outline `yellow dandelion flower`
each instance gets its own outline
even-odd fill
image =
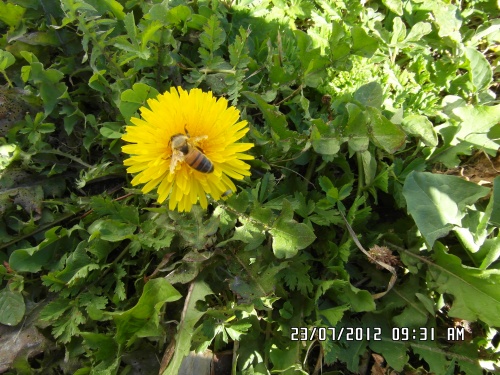
[[[203,208],[207,208],[207,193],[217,201],[229,191],[236,192],[236,187],[230,178],[240,180],[249,175],[250,166],[242,160],[253,160],[253,156],[242,153],[253,147],[253,143],[236,143],[248,132],[247,121],[238,121],[240,114],[236,108],[228,105],[227,100],[223,98],[215,99],[211,92],[206,93],[199,89],[192,89],[188,92],[179,87],[166,92],[154,99],[148,99],[149,109],[145,107],[140,108],[142,119],[131,118],[132,126],[127,126],[122,139],[130,143],[122,147],[122,151],[130,155],[124,162],[129,173],[136,174],[132,181],[132,185],[146,184],[141,189],[145,194],[156,188],[158,195],[158,202],[162,204],[168,197],[170,210],[189,211],[198,201]]]

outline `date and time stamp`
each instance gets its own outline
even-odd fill
[[[376,341],[389,340],[401,342],[411,341],[422,342],[436,340],[436,335],[435,328],[422,327],[416,328],[394,327],[387,332],[382,330],[382,328],[358,327],[342,327],[338,328],[332,327],[292,327],[290,335],[291,341],[311,341],[315,340],[322,341],[364,341]],[[449,341],[465,341],[465,329],[462,327],[449,327],[445,333],[443,338]]]

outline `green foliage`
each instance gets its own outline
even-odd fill
[[[176,374],[191,350],[234,353],[233,374],[320,373],[359,373],[361,359],[378,353],[388,365],[373,364],[372,372],[476,374],[500,368],[499,336],[500,184],[498,159],[500,107],[497,103],[499,47],[498,4],[492,0],[455,3],[440,1],[308,1],[302,0],[165,2],[70,0],[37,2],[11,0],[0,3],[0,69],[4,86],[0,90],[0,323],[17,329],[38,327],[51,342],[33,361],[29,345],[19,349],[16,335],[0,335],[0,362],[13,371],[76,374],[157,373]],[[251,177],[237,183],[238,191],[218,202],[211,201],[207,213],[196,207],[181,215],[155,203],[155,195],[132,188],[120,155],[124,128],[149,99],[179,84],[187,89],[198,87],[228,99],[251,125],[246,141],[254,143]],[[383,298],[373,298],[386,289],[392,274],[374,264],[372,257],[397,269],[398,281]],[[342,213],[365,248],[371,250],[371,259],[360,252],[347,229]],[[447,333],[466,326],[464,339],[452,340]],[[482,175],[467,170],[480,158]]]

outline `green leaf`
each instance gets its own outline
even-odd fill
[[[488,61],[482,53],[473,48],[468,47],[464,49],[466,58],[467,58],[470,68],[469,72],[471,76],[471,80],[477,92],[488,88],[491,82],[493,77],[493,73],[490,65]]]
[[[207,22],[203,29],[203,33],[200,35],[199,39],[201,46],[207,49],[211,52],[215,52],[224,42],[226,38],[226,34],[220,23],[215,15],[212,15],[207,21]]]
[[[446,4],[443,2],[433,2],[432,5],[434,17],[434,22],[438,29],[438,33],[441,38],[448,37],[455,41],[460,42],[462,38],[459,30],[462,24],[462,18],[459,9],[454,5],[450,4]]]
[[[392,340],[390,337],[393,326],[390,323],[390,316],[386,311],[375,314],[365,314],[362,319],[363,326],[371,329],[372,333],[378,330],[381,334],[379,340],[372,340],[368,341],[368,344],[371,349],[383,356],[389,366],[393,368],[397,371],[403,371],[404,366],[408,363],[409,357],[408,358],[406,343]]]
[[[378,82],[374,81],[364,85],[358,88],[354,94],[354,99],[361,103],[366,107],[380,108],[384,100],[383,90],[381,86]]]
[[[106,138],[111,139],[119,139],[123,136],[122,127],[123,127],[121,123],[113,122],[108,122],[100,124],[102,126],[99,130],[101,135]]]
[[[123,10],[123,6],[116,0],[86,0],[85,2],[89,4],[101,15],[107,12],[112,13],[115,18],[119,20],[123,20],[126,16]]]
[[[49,264],[54,260],[53,256],[57,249],[56,246],[50,246],[68,234],[64,228],[58,233],[60,227],[56,226],[45,232],[45,239],[36,246],[28,248],[14,250],[10,256],[9,263],[12,268],[18,272],[38,272],[45,266]]]
[[[406,36],[406,27],[400,17],[395,17],[393,21],[393,32],[390,43],[392,46],[396,46],[401,44],[402,43]]]
[[[293,208],[286,198],[283,202],[283,209],[281,214],[274,223],[271,230],[269,231],[273,238],[273,242],[272,245],[275,256],[280,259],[285,258],[290,258],[296,255],[298,251],[305,248],[311,244],[316,238],[311,228],[305,224],[296,222],[293,218]]]
[[[83,345],[87,348],[92,350],[94,356],[97,361],[113,362],[117,359],[118,347],[117,343],[114,338],[104,334],[88,332],[80,332],[83,339]]]
[[[262,113],[266,122],[280,139],[294,138],[296,135],[296,133],[288,129],[288,123],[285,115],[282,114],[276,107],[265,102],[263,98],[259,95],[255,93],[249,92],[243,92],[241,93],[258,106]]]
[[[445,293],[450,294],[454,297],[452,306],[448,313],[449,316],[471,321],[481,320],[490,326],[500,326],[500,288],[498,288],[500,281],[500,270],[495,269],[489,270],[482,270],[475,268],[462,265],[460,258],[454,255],[447,253],[446,249],[441,243],[437,242],[435,246],[435,251],[434,255],[435,263],[430,263],[428,269],[428,274],[433,286],[440,293]]]
[[[311,133],[311,138],[313,149],[318,153],[324,155],[335,155],[339,152],[340,148],[340,141],[339,137],[335,133],[334,129],[327,125],[322,119],[316,119],[312,121],[313,125]]]
[[[132,86],[132,89],[129,89],[122,92],[121,96],[121,100],[119,106],[120,111],[124,118],[130,119],[141,106],[145,105],[147,99],[156,98],[159,93],[156,89],[145,84],[141,83],[137,83]]]
[[[403,4],[401,0],[383,0],[382,3],[394,13],[400,16],[404,15],[403,14]]]
[[[349,114],[349,117],[347,125],[344,131],[344,136],[348,137],[348,141],[349,147],[352,151],[366,151],[369,145],[368,128],[367,124],[368,120],[366,116],[364,111],[357,105],[352,103],[347,103],[346,108]],[[359,95],[364,97],[361,91]]]
[[[191,8],[187,6],[183,5],[178,5],[168,10],[166,14],[166,20],[170,23],[177,26],[180,25],[188,20],[188,19],[192,14]]]
[[[99,268],[98,264],[93,263],[91,258],[87,254],[87,249],[88,243],[85,241],[81,241],[74,251],[69,254],[66,260],[65,268],[61,271],[55,272],[49,274],[51,283],[56,281],[64,284],[69,287],[79,280],[85,279],[90,271]]]
[[[100,238],[105,241],[116,242],[132,238],[134,233],[137,229],[136,225],[125,223],[117,220],[107,219],[98,219],[89,226],[88,231],[91,235],[90,239],[96,238]]]
[[[489,193],[490,189],[475,184],[454,176],[421,172],[411,172],[407,177],[403,189],[403,194],[407,203],[408,211],[431,249],[436,239],[447,235],[454,225],[460,226],[462,219],[466,213],[466,206],[474,203],[478,199],[485,196]]]
[[[398,150],[404,145],[406,138],[404,131],[397,125],[388,120],[378,109],[371,107],[367,107],[367,112],[370,117],[370,127],[371,133],[370,135],[372,140],[390,154],[392,154]]]
[[[101,217],[107,216],[111,219],[117,220],[128,223],[139,225],[139,213],[137,207],[124,205],[119,202],[115,201],[111,199],[98,196],[91,197],[91,206],[95,213]]]
[[[26,9],[16,4],[13,4],[9,2],[0,2],[0,21],[1,21],[11,27],[16,27],[22,21],[24,13],[25,13]]]
[[[127,311],[108,313],[113,319],[117,327],[116,335],[116,339],[119,344],[127,343],[127,346],[131,345],[136,338],[148,336],[158,328],[159,324],[159,313],[165,303],[176,301],[181,298],[181,294],[174,288],[164,278],[159,278],[151,280],[145,284],[141,297],[135,306]]]
[[[494,225],[500,227],[500,176],[496,176],[493,182],[493,192],[492,196],[488,205],[488,209],[491,204],[491,215],[489,219],[490,222]]]
[[[353,26],[351,32],[352,37],[353,41],[352,48],[352,53],[363,57],[368,58],[372,57],[378,47],[378,43],[376,39],[368,35],[364,29],[358,26]]]
[[[232,237],[226,241],[221,242],[216,246],[221,247],[231,241],[240,241],[246,244],[245,250],[251,250],[256,248],[262,244],[266,237],[262,227],[250,220],[240,217],[239,220],[243,225],[236,228],[233,237]]]
[[[438,140],[437,135],[432,123],[431,123],[426,116],[418,115],[411,115],[404,118],[402,124],[403,129],[409,134],[416,136],[421,137],[423,143],[430,147],[434,147],[438,145]]]
[[[15,63],[15,58],[11,53],[0,49],[0,71],[4,71],[9,67]]]
[[[24,299],[21,293],[16,291],[12,291],[7,288],[0,291],[0,324],[11,326],[15,326],[21,322],[26,310]]]
[[[492,128],[492,127],[500,122],[500,105],[494,106],[472,106],[460,107],[453,110],[454,114],[459,117],[462,121],[459,126],[459,130],[455,135],[455,139],[466,141],[477,146],[477,147],[486,149],[492,156],[496,155],[498,148],[498,143],[495,142],[488,137],[488,133]]]
[[[404,43],[417,42],[421,42],[424,37],[432,32],[432,25],[426,22],[417,22],[411,29],[404,41]]]
[[[162,375],[177,374],[182,363],[183,358],[189,354],[195,325],[205,313],[198,310],[196,307],[197,301],[203,301],[207,295],[214,294],[210,288],[205,282],[200,281],[196,281],[192,283],[190,288],[189,299],[185,302],[182,319],[177,329],[175,351],[169,366],[165,370]]]

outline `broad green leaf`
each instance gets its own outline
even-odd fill
[[[395,17],[393,21],[393,31],[390,44],[393,46],[397,46],[398,45],[405,39],[406,35],[406,27],[400,17]]]
[[[132,86],[132,89],[125,90],[121,95],[119,107],[120,111],[124,118],[130,119],[141,106],[145,105],[147,99],[154,98],[159,94],[157,90],[145,84],[141,83],[137,83]]]
[[[425,22],[419,22],[414,25],[413,26],[404,41],[405,43],[416,42],[420,42],[424,37],[432,32],[432,27],[429,23]]]
[[[54,261],[53,256],[57,248],[51,245],[67,235],[65,228],[59,231],[60,227],[56,226],[45,232],[45,239],[38,244],[37,246],[28,248],[14,250],[10,256],[9,263],[12,268],[18,272],[38,272],[45,266]]]
[[[397,125],[388,120],[378,109],[371,107],[367,107],[367,111],[370,117],[370,127],[371,133],[370,135],[373,141],[389,153],[393,153],[400,149],[404,144],[406,139],[406,135],[399,125]]]
[[[420,137],[425,145],[433,147],[437,146],[438,140],[436,132],[432,124],[426,116],[418,115],[411,115],[404,118],[402,124],[403,129],[409,134]]]
[[[88,231],[91,235],[90,239],[96,238],[100,238],[106,241],[115,242],[121,241],[125,239],[130,239],[133,235],[137,228],[136,225],[131,224],[122,222],[117,220],[109,219],[98,219],[89,226]]]
[[[116,336],[117,343],[130,345],[138,337],[143,337],[147,336],[156,330],[159,324],[159,313],[165,303],[176,301],[181,298],[181,294],[174,288],[164,278],[159,278],[148,281],[144,286],[141,297],[135,306],[127,311],[108,313],[113,319],[117,327]]]
[[[483,245],[480,250],[480,252],[487,252],[479,268],[482,269],[487,269],[489,266],[500,258],[500,235],[496,237],[491,239],[486,239]]]
[[[317,238],[311,228],[305,224],[299,223],[293,219],[293,209],[290,203],[285,199],[283,202],[283,209],[281,214],[274,223],[271,230],[269,231],[273,238],[273,242],[272,245],[275,256],[280,259],[294,257],[298,251],[307,247]]]
[[[472,106],[460,107],[453,110],[454,114],[459,117],[462,121],[459,126],[459,129],[455,136],[456,140],[463,140],[482,148],[486,149],[491,155],[495,155],[498,149],[499,145],[488,137],[488,133],[492,128],[492,127],[500,122],[500,105],[494,106]]]
[[[368,120],[364,112],[358,105],[351,103],[347,103],[346,108],[349,114],[349,117],[347,125],[344,131],[344,136],[348,137],[348,142],[349,146],[352,151],[366,151],[369,145],[368,128],[367,124]]]
[[[16,4],[12,4],[11,2],[3,1],[0,4],[0,21],[11,27],[16,27],[22,21],[24,13],[25,13],[26,9]]]
[[[314,150],[318,153],[324,155],[335,155],[339,152],[340,148],[340,141],[339,137],[335,133],[335,131],[320,119],[316,119],[312,121],[313,125],[311,133],[311,142]]]
[[[482,53],[478,51],[474,48],[467,47],[465,50],[465,55],[469,63],[470,69],[471,80],[477,92],[488,88],[491,82],[493,77],[493,73],[490,65],[488,61]]]
[[[492,196],[488,205],[489,207],[491,204],[491,215],[489,219],[490,222],[494,225],[500,227],[500,176],[496,176],[493,182],[493,192]]]
[[[500,270],[496,269],[488,270],[481,270],[473,267],[463,266],[461,260],[456,256],[448,253],[446,249],[441,243],[437,242],[435,246],[435,250],[434,257],[435,263],[429,263],[428,270],[428,275],[433,285],[439,293],[446,293],[453,296],[453,302],[451,308],[448,313],[449,316],[471,321],[481,320],[490,326],[500,326],[500,288],[497,287],[500,283]]]
[[[306,373],[301,370],[300,359],[298,355],[299,351],[299,341],[289,341],[288,345],[282,350],[278,348],[274,343],[269,350],[269,356],[273,363],[276,372],[281,373],[285,375],[290,374],[305,375]]]
[[[366,107],[380,108],[383,102],[384,98],[383,91],[381,86],[378,82],[374,81],[366,84],[358,88],[354,94],[354,99],[361,103]]]
[[[213,294],[213,293],[209,286],[204,281],[196,281],[191,284],[190,291],[188,295],[189,299],[185,303],[182,317],[177,329],[175,351],[169,365],[161,375],[166,375],[177,374],[182,362],[183,358],[189,354],[194,330],[196,324],[205,313],[198,310],[196,307],[197,301],[203,301],[207,295]]]
[[[107,122],[100,125],[102,126],[99,130],[101,135],[106,138],[111,139],[120,139],[123,134],[122,129],[122,125],[121,123],[113,122]]]
[[[188,6],[182,5],[178,5],[168,10],[167,15],[166,13],[166,18],[168,22],[174,25],[179,25],[184,22],[186,22],[191,15],[192,14],[191,10]]]
[[[11,326],[15,326],[21,322],[26,310],[24,299],[21,293],[16,291],[12,291],[7,288],[0,291],[0,324]]]
[[[446,4],[443,2],[432,2],[433,7],[434,21],[438,29],[439,37],[449,37],[453,40],[457,42],[461,42],[461,35],[459,30],[462,24],[462,18],[459,9],[454,5],[450,4]]]
[[[490,189],[475,184],[454,176],[421,172],[411,172],[407,177],[404,184],[403,191],[407,204],[409,214],[413,217],[418,228],[431,249],[436,239],[447,235],[454,225],[460,226],[462,218],[466,213],[466,206],[472,204],[489,193]]]
[[[403,2],[400,0],[382,0],[382,3],[394,13],[400,16],[404,15],[403,14]]]
[[[4,71],[9,67],[15,63],[15,58],[11,53],[0,49],[0,71]]]
[[[358,26],[353,26],[351,32],[352,37],[353,41],[352,48],[352,53],[363,57],[368,58],[372,57],[378,47],[378,43],[376,39],[368,35],[364,29]]]
[[[372,296],[368,291],[359,289],[352,285],[349,281],[338,279],[335,280],[327,280],[320,283],[316,291],[316,300],[317,300],[328,291],[333,297],[336,300],[342,305],[346,305],[350,306],[351,310],[355,312],[375,311],[375,304]]]
[[[123,7],[118,0],[86,0],[85,2],[91,5],[101,14],[108,12],[112,13],[115,18],[119,20],[123,20],[126,16],[123,11]]]

